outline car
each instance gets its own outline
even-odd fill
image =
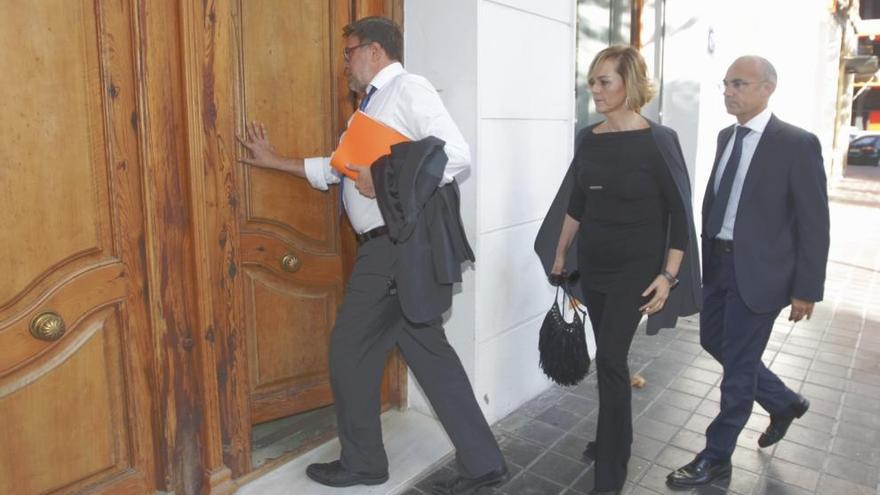
[[[876,166],[880,165],[880,134],[871,134],[869,135],[862,135],[857,137],[850,142],[847,155],[847,164],[852,165],[871,165]]]

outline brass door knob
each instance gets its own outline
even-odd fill
[[[40,340],[49,341],[56,341],[62,337],[66,330],[65,324],[61,316],[54,312],[48,311],[38,315],[30,322],[30,332],[32,336]]]
[[[284,271],[290,272],[294,272],[298,270],[301,265],[301,260],[292,253],[286,253],[281,259],[281,266]]]

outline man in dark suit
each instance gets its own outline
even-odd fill
[[[784,307],[790,305],[789,321],[809,320],[815,303],[822,300],[829,241],[829,217],[825,174],[820,145],[815,135],[777,119],[766,106],[778,80],[773,66],[762,57],[744,56],[732,63],[723,82],[726,109],[739,123],[720,131],[715,161],[703,203],[703,309],[701,313],[701,345],[723,365],[720,412],[706,430],[706,447],[692,462],[669,474],[667,484],[676,487],[701,486],[730,475],[731,459],[738,436],[750,416],[755,401],[770,414],[770,424],[757,442],[764,448],[781,440],[793,420],[802,416],[810,406],[808,400],[790,389],[760,361],[775,321]]]

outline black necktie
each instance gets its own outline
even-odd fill
[[[743,139],[750,131],[749,127],[737,126],[735,139],[730,156],[727,162],[717,191],[711,207],[707,224],[708,237],[713,238],[717,236],[722,227],[732,187],[742,154],[742,147]]]

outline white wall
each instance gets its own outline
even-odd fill
[[[567,0],[448,0],[407,0],[404,7],[406,69],[427,76],[435,85],[472,148],[473,166],[471,176],[461,184],[463,194],[462,215],[478,261],[466,274],[460,292],[455,296],[452,313],[445,326],[449,339],[461,357],[487,419],[493,423],[550,385],[538,368],[537,331],[553,295],[532,249],[534,237],[572,155],[574,107],[574,2]],[[428,412],[429,408],[411,376],[409,394],[411,407]]]

